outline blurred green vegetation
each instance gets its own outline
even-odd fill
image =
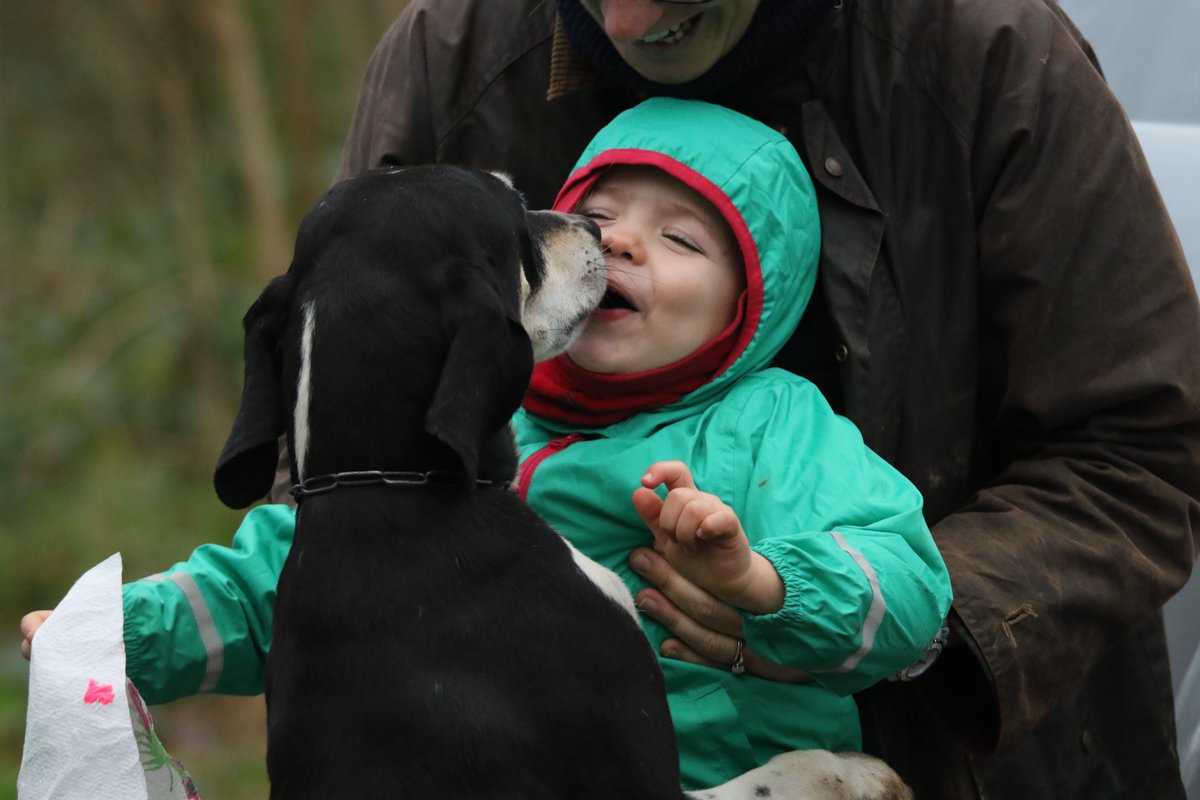
[[[295,224],[336,172],[340,145],[369,52],[406,0],[274,0],[216,0],[195,4],[140,0],[80,4],[0,2],[0,800],[14,796],[23,738],[27,664],[16,654],[19,618],[28,610],[54,606],[79,575],[118,549],[123,554],[127,580],[162,570],[204,541],[228,541],[242,515],[223,509],[211,491],[210,473],[233,415],[242,377],[240,317],[269,277],[287,268]],[[262,698],[200,697],[153,709],[167,748],[188,766],[207,800],[265,797]]]

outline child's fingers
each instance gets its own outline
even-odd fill
[[[704,498],[703,494],[694,489],[678,488],[668,492],[659,516],[659,524],[663,531],[670,534],[683,543],[690,542],[694,537],[697,524],[700,518],[693,507],[697,500]]]
[[[736,515],[730,507],[722,503],[718,507],[712,510],[698,523],[696,533],[697,538],[704,540],[731,539],[737,536],[740,531],[740,523]]]
[[[678,488],[697,489],[696,485],[688,467],[681,461],[665,461],[652,464],[642,478],[642,485],[648,488],[653,488],[663,484],[670,491]]]
[[[691,493],[685,498],[681,499],[678,513],[674,528],[676,537],[685,545],[689,545],[697,539],[705,538],[701,534],[701,526],[714,509],[711,496],[700,493]],[[668,501],[675,497],[686,490],[678,490],[668,495]]]
[[[706,493],[678,490],[668,494],[667,505],[672,505],[672,500],[678,496],[679,500],[678,512],[674,520],[674,529],[676,537],[683,541],[689,542],[695,539],[708,541],[734,537],[740,531],[740,524],[734,512],[720,498]]]
[[[22,656],[27,660],[31,658],[32,641],[37,631],[52,614],[48,609],[27,613],[20,622],[20,631],[24,638],[20,647]]]
[[[663,500],[653,491],[647,488],[639,488],[633,493],[632,500],[636,512],[657,539],[662,536],[663,532],[660,519],[664,504]]]

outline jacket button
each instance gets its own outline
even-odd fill
[[[1094,737],[1090,730],[1086,729],[1082,732],[1080,742],[1082,751],[1086,754],[1088,754],[1092,752],[1095,746]]]
[[[824,168],[832,177],[841,177],[844,173],[844,169],[838,160],[833,157],[829,157],[824,160]]]
[[[849,355],[849,347],[845,344],[841,344],[836,349],[834,354],[837,362],[842,363],[847,362]]]

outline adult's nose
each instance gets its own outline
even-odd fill
[[[654,26],[658,24],[662,17],[664,9],[663,5],[655,0],[601,0],[601,12],[606,33],[611,40],[626,42],[635,40],[655,31]]]

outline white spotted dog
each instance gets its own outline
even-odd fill
[[[553,799],[680,800],[677,750],[660,670],[621,580],[575,552],[507,487],[517,467],[508,421],[526,392],[534,357],[547,358],[565,349],[603,296],[606,281],[596,225],[579,217],[527,210],[518,192],[496,175],[458,167],[432,166],[367,172],[333,187],[303,219],[290,270],[270,283],[245,316],[245,380],[242,403],[214,476],[219,497],[235,508],[264,497],[273,482],[278,436],[287,434],[299,507],[293,545],[280,577],[267,671],[268,765],[272,798]],[[693,796],[721,800],[767,796],[808,800],[905,798],[884,792],[880,762],[817,752],[786,754],[722,787]]]

